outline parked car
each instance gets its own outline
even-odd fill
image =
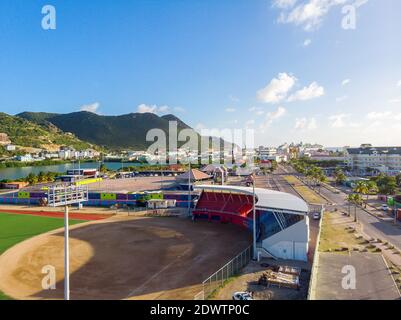
[[[232,297],[233,300],[253,300],[252,295],[248,292],[235,292]]]
[[[387,204],[383,204],[381,207],[381,210],[386,211],[388,211],[388,205]]]
[[[313,212],[313,218],[314,220],[318,220],[322,217],[321,216],[319,212],[315,212],[314,214]]]

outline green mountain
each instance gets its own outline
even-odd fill
[[[72,134],[65,133],[50,123],[43,122],[40,124],[30,121],[21,117],[8,115],[4,113],[0,113],[0,132],[8,135],[12,143],[19,146],[26,147],[41,148],[50,150],[64,145],[73,147],[79,150],[93,147],[92,145],[79,139]]]
[[[169,129],[169,121],[177,121],[177,128],[179,133],[183,129],[190,129],[190,127],[174,115],[170,115],[158,116],[152,113],[133,113],[117,116],[106,116],[84,111],[65,114],[60,114],[42,113],[26,112],[16,115],[19,117],[36,123],[39,125],[52,125],[63,131],[72,133],[81,140],[85,141],[111,149],[119,149],[126,148],[138,150],[144,150],[154,142],[146,142],[146,135],[148,131],[155,128],[163,130],[167,136]]]

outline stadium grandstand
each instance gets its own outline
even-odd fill
[[[255,188],[256,232],[257,230],[257,255],[276,258],[307,261],[309,232],[308,204],[301,199],[290,194],[267,189]],[[205,219],[212,221],[237,224],[252,231],[253,227],[253,189],[248,187],[230,186],[202,185],[195,186],[195,190],[200,191],[200,195],[195,205],[193,212],[194,219]]]

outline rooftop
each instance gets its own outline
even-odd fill
[[[288,210],[294,212],[306,214],[309,211],[307,203],[303,200],[291,194],[277,191],[269,189],[259,188],[255,188],[255,193],[257,200],[256,205],[256,209],[271,209]],[[206,185],[193,186],[195,190],[201,190],[203,189],[212,191],[233,192],[242,193],[250,195],[253,195],[253,188],[249,187],[235,186],[228,186]]]

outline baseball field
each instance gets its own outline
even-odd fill
[[[62,218],[43,216],[25,214],[21,214],[0,212],[0,255],[5,251],[14,245],[29,238],[51,230],[57,229],[63,226],[64,222]],[[69,224],[72,225],[83,222],[85,220],[69,220]],[[0,300],[7,299],[10,298],[0,291]]]
[[[202,289],[201,282],[221,267],[229,260],[248,246],[252,236],[245,230],[237,226],[201,221],[193,222],[188,218],[165,217],[125,217],[117,216],[110,218],[72,226],[70,233],[70,277],[71,299],[192,299]],[[0,290],[14,299],[63,299],[64,266],[63,245],[64,238],[62,228],[36,236],[15,245],[0,256]],[[44,290],[41,285],[43,277],[42,268],[49,265],[54,266],[56,273],[56,290]],[[30,228],[20,227],[20,236],[32,237],[34,233]],[[46,227],[35,227],[36,234],[58,227],[50,224]],[[16,235],[8,233],[11,238]]]

